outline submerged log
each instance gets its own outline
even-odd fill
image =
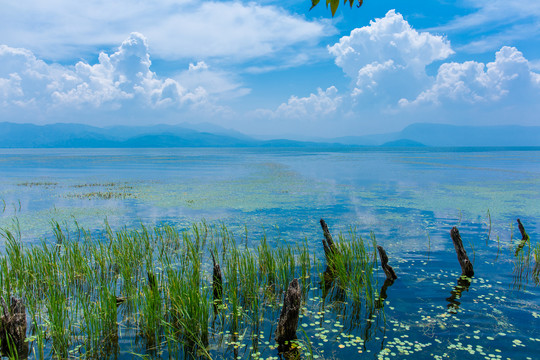
[[[301,303],[301,292],[298,280],[294,278],[290,283],[286,292],[279,320],[275,333],[275,339],[278,344],[282,345],[289,341],[297,339],[296,330],[298,325],[300,305]]]
[[[327,262],[329,261],[329,257],[330,255],[335,253],[336,249],[335,245],[326,223],[323,219],[320,219],[320,223],[324,234],[323,244],[325,255]]]
[[[28,344],[25,340],[27,327],[25,306],[22,300],[11,296],[11,305],[9,309],[3,297],[0,298],[3,313],[0,319],[0,341],[2,352],[16,358],[26,358],[28,355]]]
[[[472,277],[474,275],[473,266],[469,259],[463,246],[462,240],[457,227],[453,227],[450,232],[451,237],[457,254],[458,260],[462,269],[462,274],[468,277]]]
[[[397,276],[395,272],[392,267],[388,264],[388,257],[383,247],[378,245],[377,247],[379,255],[381,262],[381,266],[384,271],[386,275],[387,279],[393,281],[397,279]]]
[[[214,304],[216,301],[218,302],[222,300],[223,286],[222,274],[221,273],[220,265],[216,262],[215,257],[213,251],[211,251],[211,254],[213,262],[213,275],[212,279],[213,295]]]

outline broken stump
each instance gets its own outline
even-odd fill
[[[214,303],[218,302],[222,300],[223,286],[222,274],[221,273],[220,265],[216,262],[213,251],[211,251],[211,254],[213,262],[213,275],[212,279],[213,295],[213,299]]]
[[[377,248],[381,262],[381,266],[384,271],[386,275],[387,280],[389,280],[393,281],[397,279],[397,276],[395,272],[392,267],[388,264],[388,257],[383,247],[378,245]]]
[[[520,243],[516,248],[515,252],[515,256],[517,256],[519,253],[525,246],[529,240],[530,238],[528,234],[526,232],[522,223],[518,217],[517,221],[519,230],[522,236],[522,239]]]
[[[457,227],[453,227],[450,232],[451,237],[453,242],[460,265],[462,270],[462,274],[468,277],[472,277],[474,274],[473,266],[469,259],[463,246],[462,240]]]
[[[335,253],[336,249],[333,240],[326,223],[323,219],[320,219],[320,223],[324,234],[323,244],[325,255],[327,262],[329,261],[329,257],[330,255]]]
[[[301,305],[301,290],[297,279],[292,279],[285,294],[283,306],[275,333],[275,339],[278,344],[281,345],[288,341],[296,339],[296,330],[298,325],[300,305]]]
[[[522,223],[518,217],[517,221],[518,223],[518,227],[522,236],[522,241],[528,241],[530,237],[529,236],[526,232]]]
[[[25,306],[22,300],[11,296],[11,303],[9,309],[3,297],[0,298],[2,309],[2,314],[0,317],[0,339],[1,349],[3,353],[7,354],[11,357],[13,356],[17,358],[26,358],[28,355],[28,344],[25,340],[27,327]],[[12,354],[15,350],[17,354]]]

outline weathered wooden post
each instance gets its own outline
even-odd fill
[[[11,306],[9,309],[3,297],[0,298],[3,313],[0,319],[0,341],[3,354],[4,353],[17,358],[26,358],[28,355],[28,344],[25,340],[27,327],[25,306],[22,300],[11,296]],[[18,354],[13,354],[14,349]]]
[[[296,278],[291,281],[285,294],[284,301],[279,320],[275,333],[275,340],[279,345],[283,345],[286,341],[290,341],[296,339],[296,330],[298,325],[300,305],[301,303],[301,292],[298,280]]]
[[[517,247],[515,252],[515,256],[517,256],[520,251],[522,250],[529,240],[530,238],[528,234],[526,232],[522,223],[518,217],[517,221],[518,223],[518,227],[522,236],[522,239],[520,243]]]
[[[518,227],[522,236],[522,241],[528,241],[530,237],[529,236],[526,232],[522,223],[518,217],[517,221],[518,223]]]
[[[453,242],[460,265],[462,269],[462,274],[468,277],[472,277],[474,275],[473,266],[469,259],[463,246],[462,240],[457,227],[453,227],[450,232],[451,237]]]
[[[328,227],[326,223],[323,219],[320,219],[320,223],[324,234],[323,244],[325,255],[327,262],[329,262],[329,257],[330,255],[335,253],[336,249],[331,235],[328,229]]]
[[[215,305],[217,301],[219,303],[222,299],[223,285],[222,275],[221,273],[220,266],[216,261],[212,250],[211,254],[213,262],[213,279],[212,283],[213,289],[213,300]]]
[[[393,281],[397,279],[397,276],[395,272],[392,267],[388,264],[388,257],[383,247],[378,245],[377,248],[379,255],[381,263],[381,266],[384,271],[386,275],[387,280]]]

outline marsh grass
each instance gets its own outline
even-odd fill
[[[30,353],[35,359],[58,358],[107,358],[119,356],[121,334],[129,334],[142,341],[146,354],[155,357],[168,356],[172,358],[203,358],[224,357],[258,358],[262,352],[274,349],[264,338],[263,329],[271,329],[279,314],[283,294],[292,278],[301,278],[304,312],[323,264],[317,257],[317,252],[309,249],[307,239],[293,246],[286,244],[270,246],[265,235],[254,248],[249,248],[246,229],[241,246],[237,244],[234,236],[224,224],[210,226],[205,221],[180,231],[169,225],[113,230],[106,220],[104,229],[94,234],[80,227],[76,220],[72,225],[51,221],[50,237],[33,246],[23,246],[19,223],[14,219],[12,229],[1,229],[0,236],[5,240],[5,254],[0,259],[0,294],[6,298],[13,296],[23,297],[30,320]],[[337,250],[331,261],[333,280],[325,303],[339,313],[357,313],[364,303],[365,318],[373,316],[377,295],[374,271],[376,262],[374,234],[368,246],[353,228],[346,235],[341,234],[336,244]],[[211,250],[223,271],[223,299],[216,307],[213,301]],[[296,348],[310,358],[314,351],[310,344],[298,343]]]
[[[133,193],[125,191],[91,191],[93,192],[81,193],[71,193],[63,195],[67,198],[86,199],[90,200],[93,199],[109,200],[114,199],[132,199],[137,198],[137,195]]]
[[[536,285],[539,285],[540,281],[540,243],[537,243],[535,246],[533,251],[535,263],[533,271],[532,270],[533,279]]]
[[[540,251],[540,242],[533,246],[531,243],[531,238],[526,232],[523,237],[515,247],[513,263],[514,267],[513,272],[513,287],[516,289],[524,289],[531,278],[536,286],[540,283],[539,279],[540,271],[539,259]],[[513,230],[512,226],[510,230]]]

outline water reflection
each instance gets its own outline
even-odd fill
[[[464,291],[468,292],[470,286],[472,282],[472,278],[464,276],[460,276],[457,280],[457,284],[451,292],[451,296],[445,299],[449,302],[447,306],[449,312],[455,314],[458,312],[461,302],[457,299],[460,299]]]

